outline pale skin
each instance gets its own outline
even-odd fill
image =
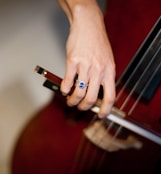
[[[115,100],[115,66],[113,54],[110,43],[107,36],[106,31],[104,24],[103,15],[98,5],[96,0],[58,0],[60,5],[66,14],[69,20],[70,26],[70,31],[66,45],[66,57],[67,55],[66,64],[66,70],[64,78],[62,82],[61,87],[62,94],[66,96],[70,91],[73,84],[74,79],[76,72],[78,75],[78,80],[89,84],[86,88],[80,89],[77,84],[74,91],[71,95],[67,97],[67,103],[69,106],[73,106],[77,105],[79,110],[87,110],[91,108],[95,103],[98,97],[100,85],[102,85],[104,93],[100,108],[98,115],[101,118],[109,113],[113,104]]]

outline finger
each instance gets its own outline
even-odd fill
[[[78,104],[84,97],[86,93],[87,87],[87,86],[89,79],[87,75],[88,74],[88,70],[84,70],[83,68],[83,71],[78,71],[78,81],[76,82],[74,91],[71,96],[68,97],[67,103],[69,106],[73,106]],[[81,84],[82,86],[81,82],[82,82],[86,85],[82,88],[81,89]]]
[[[101,105],[100,110],[98,114],[99,117],[102,118],[108,114],[109,114],[114,103],[115,99],[115,83],[112,77],[110,77],[110,79],[103,83],[103,87],[104,93]]]
[[[64,96],[66,96],[70,91],[74,83],[75,76],[77,72],[77,64],[67,62],[66,71],[64,78],[62,81],[61,86],[61,91]]]
[[[98,95],[98,94],[100,87],[100,78],[96,76],[92,76],[92,78],[90,79],[86,95],[85,97],[78,106],[79,109],[82,110],[87,110],[91,108],[96,102]]]

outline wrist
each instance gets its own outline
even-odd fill
[[[103,19],[103,15],[101,10],[99,6],[96,1],[97,0],[74,0],[76,1],[70,0],[66,0],[67,3],[72,15],[72,18],[71,23],[75,20],[90,18],[91,18],[91,20],[94,18],[98,18],[98,17],[102,19]]]

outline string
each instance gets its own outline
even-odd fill
[[[83,156],[82,156],[80,161],[79,162],[78,168],[76,168],[75,173],[76,174],[77,172],[77,174],[82,172],[82,167],[85,166],[85,164],[83,164],[87,161],[85,160],[87,156],[88,158],[88,155],[91,143],[88,141],[88,144],[87,142],[85,149],[84,147],[84,151]],[[104,120],[102,119],[99,123],[99,124],[95,129],[92,134],[91,139],[93,138],[102,126],[104,124]],[[86,173],[89,168],[90,171],[90,168],[92,165],[96,157],[95,155],[98,155],[93,153],[93,157],[92,159],[90,154],[90,158],[91,158],[90,162],[88,161],[89,162],[88,165],[86,165]],[[107,129],[108,133],[109,131],[112,127],[114,124],[114,122],[110,122],[109,127]],[[96,120],[94,119],[90,122],[92,123]],[[82,150],[77,150],[79,151],[79,155],[81,155],[80,152]],[[101,140],[102,142],[102,138],[103,138],[102,136]],[[81,145],[82,147],[81,148],[84,146],[82,145]],[[105,134],[104,135],[105,137]],[[77,158],[78,160],[78,157]],[[78,161],[77,162],[78,164]]]
[[[146,68],[145,68],[143,72],[136,83],[132,89],[123,103],[120,108],[120,110],[123,110],[130,98],[139,84],[142,79],[150,66],[152,63],[155,57],[154,55],[153,57]]]
[[[139,95],[137,99],[129,111],[128,114],[129,115],[132,113],[140,99],[145,91],[152,80],[153,78],[156,74],[161,66],[161,61],[158,66],[155,70],[151,77],[150,78],[148,82],[148,84],[147,82],[143,89]]]
[[[113,127],[114,123],[113,121],[110,121],[110,123],[105,132],[100,138],[99,143],[98,141],[97,146],[99,147],[101,143],[103,140],[103,139],[111,129]],[[94,162],[96,158],[98,149],[99,148],[95,148],[93,154],[92,152],[92,157],[90,161],[89,160],[88,168],[90,169]]]
[[[76,172],[76,171],[80,157],[81,152],[83,148],[83,146],[85,142],[85,136],[82,134],[79,146],[75,156],[75,158],[70,171],[70,174],[75,174]]]
[[[119,134],[122,129],[122,126],[119,126],[119,127],[115,133],[111,140],[107,145],[107,148],[111,147],[110,146],[115,140]],[[105,153],[103,153],[101,158],[98,164],[96,170],[96,174],[97,172],[100,168],[104,160],[106,153],[106,151],[103,152]]]
[[[79,162],[78,168],[76,169],[75,173],[80,173],[82,168],[83,165],[84,167],[84,164],[85,160],[88,155],[89,150],[90,146],[90,141],[88,141],[88,144],[87,142],[85,149],[84,147],[84,152]],[[97,126],[93,133],[91,137],[94,137],[98,130],[99,130],[103,123],[103,120],[101,120],[99,126],[98,124],[98,128]],[[95,116],[91,121],[89,125],[89,126],[97,119],[97,115],[95,115]]]
[[[141,59],[141,60],[137,65],[134,70],[130,75],[130,76],[126,82],[123,86],[122,88],[117,95],[115,100],[117,103],[118,100],[121,96],[123,92],[129,83],[135,73],[140,65],[144,59]],[[121,77],[118,81],[116,86],[118,86],[121,80]]]
[[[139,62],[133,71],[130,75],[130,76],[122,88],[118,94],[116,98],[116,101],[118,101],[118,100],[121,96],[123,92],[127,86],[129,82],[132,78],[135,73],[138,69],[138,68],[142,62],[143,62],[146,57],[146,54],[147,56],[149,51],[151,51],[147,49],[143,57]],[[117,81],[116,86],[118,86],[121,81],[122,77]],[[150,47],[152,47],[153,44],[155,44],[155,38],[149,46]],[[157,39],[157,37],[159,34],[159,32],[156,37]],[[124,75],[126,72],[125,70]]]
[[[147,74],[148,69],[156,57],[157,53],[158,55],[159,49],[154,55],[153,57],[147,66],[144,70],[140,77],[132,89],[123,103],[120,108],[120,110],[124,110],[123,109],[126,105],[132,95],[139,84],[140,82],[143,78],[145,74],[146,72]],[[141,96],[140,97],[141,99]]]
[[[103,140],[103,139],[109,131],[110,131],[114,124],[113,120],[107,128],[105,132],[100,139],[99,143],[97,145],[99,146]]]
[[[83,146],[85,142],[85,137],[83,133],[81,139],[81,140],[78,148],[76,154],[73,164],[71,169],[70,174],[76,174],[76,170],[79,169],[77,167],[80,159],[82,148],[83,150]],[[94,123],[97,118],[98,117],[97,114],[95,114],[90,122],[88,126],[92,125],[93,123],[93,121]],[[87,147],[86,147],[87,149],[89,148]]]

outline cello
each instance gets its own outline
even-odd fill
[[[90,111],[84,112],[79,111],[75,108],[68,108],[65,103],[65,98],[59,95],[61,79],[40,66],[36,67],[36,72],[44,76],[46,79],[43,85],[48,88],[56,92],[54,99],[45,107],[28,123],[19,139],[15,149],[13,160],[13,174],[38,173],[61,173],[69,174],[84,173],[115,173],[146,173],[148,174],[160,172],[161,144],[161,116],[154,104],[160,101],[161,91],[160,85],[161,79],[161,19],[160,17],[149,34],[120,78],[116,82],[117,95],[115,104],[110,114],[105,119],[99,120],[93,113],[97,113],[99,109],[100,98]],[[153,108],[152,113],[147,113],[146,110],[147,107]]]

